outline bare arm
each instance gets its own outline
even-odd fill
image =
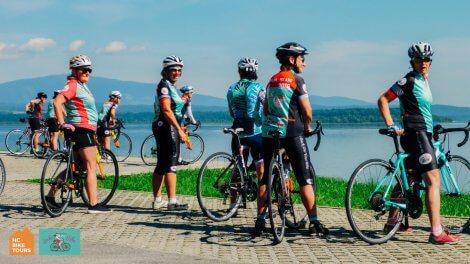
[[[58,121],[60,125],[64,124],[65,123],[64,118],[65,115],[64,114],[65,110],[63,108],[63,104],[67,101],[65,97],[61,94],[59,94],[53,101],[54,111]]]
[[[168,122],[176,129],[177,129],[181,142],[185,142],[186,138],[186,136],[184,132],[180,126],[174,114],[171,109],[171,100],[168,98],[164,98],[166,99],[161,100],[161,108],[163,115]]]
[[[312,122],[312,110],[308,96],[303,96],[298,100],[302,117],[304,121],[304,131],[306,131],[306,132],[311,130],[310,126]]]
[[[114,126],[116,118],[116,109],[114,108],[112,109],[111,109],[110,113],[110,117],[109,122],[110,120],[110,126]]]
[[[35,102],[34,101],[33,99],[32,101],[28,102],[25,106],[25,111],[27,112],[33,107],[34,107]]]
[[[395,96],[390,93],[386,92],[380,96],[377,103],[378,105],[379,111],[387,127],[388,127],[394,124],[393,118],[392,118],[390,110],[389,103],[396,99],[396,96]],[[395,132],[400,136],[404,133],[403,129],[398,130],[397,128],[394,128]]]

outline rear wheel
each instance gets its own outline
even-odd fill
[[[111,140],[110,144],[111,148],[111,150],[116,157],[119,162],[125,161],[131,154],[132,150],[132,142],[130,138],[126,133],[122,132],[120,132],[119,138],[115,139],[117,140],[109,139]]]
[[[191,150],[187,144],[182,145],[180,148],[180,154],[182,158],[182,160],[187,162],[190,163],[194,163],[198,161],[202,156],[204,151],[204,143],[203,139],[199,135],[191,133],[189,133],[189,137]]]
[[[226,153],[220,152],[212,155],[207,158],[200,169],[197,182],[197,196],[199,205],[204,214],[213,221],[224,221],[230,218],[238,209],[242,200],[242,187],[244,183],[243,171],[240,164],[230,155]]]
[[[399,173],[393,177],[393,168],[388,162],[378,159],[374,159],[361,163],[352,174],[348,183],[346,194],[346,211],[349,222],[352,228],[359,237],[370,244],[378,244],[386,242],[392,237],[398,229],[405,213],[402,210],[385,205],[384,201],[391,201],[397,203],[405,204],[406,201],[402,182]],[[388,186],[392,187],[387,192]]]
[[[145,139],[142,144],[140,153],[142,161],[147,165],[151,166],[155,166],[157,162],[157,151],[156,140],[153,134],[152,134],[145,138]]]
[[[36,131],[35,131],[31,140],[31,145],[33,146],[33,141],[34,137],[39,134],[38,139],[38,148],[36,149],[33,147],[32,151],[35,157],[40,158],[42,158],[46,156],[52,152],[52,146],[47,132],[40,130]]]
[[[274,158],[271,162],[269,169],[269,178],[267,186],[267,192],[268,212],[271,228],[271,233],[273,234],[274,240],[276,244],[282,242],[285,231],[286,221],[286,201],[283,190],[281,181],[283,180],[283,175],[280,168],[278,163],[277,163]]]
[[[14,129],[16,130],[12,130],[6,135],[5,140],[5,145],[7,149],[11,154],[16,155],[21,155],[25,153],[30,147],[30,139],[26,133],[22,130],[18,129]]]

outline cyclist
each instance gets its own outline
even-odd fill
[[[109,100],[103,104],[102,108],[99,114],[99,118],[97,134],[100,140],[100,144],[109,150],[110,148],[110,138],[111,134],[109,129],[115,125],[116,117],[116,111],[120,102],[121,102],[122,94],[118,91],[112,91],[109,95]]]
[[[52,99],[48,103],[46,110],[44,113],[45,123],[48,128],[50,135],[51,146],[53,151],[56,151],[58,147],[59,127],[58,121],[55,115],[54,110],[53,101],[57,96],[60,92],[60,90],[56,90]],[[62,111],[64,115],[66,113],[65,112],[62,107]]]
[[[418,177],[422,177],[426,184],[426,196],[425,200],[431,226],[431,233],[429,236],[429,242],[439,244],[451,244],[458,243],[460,237],[451,235],[442,228],[440,221],[440,176],[432,142],[432,135],[433,123],[431,110],[432,96],[428,81],[429,70],[432,62],[433,50],[430,44],[425,42],[419,42],[410,46],[408,50],[408,54],[412,70],[394,84],[378,99],[378,108],[385,123],[389,129],[395,131],[400,136],[400,143],[404,150],[411,155],[406,162],[407,169],[413,169]],[[397,98],[399,98],[401,109],[401,113],[404,129],[395,124],[390,113],[389,104]],[[386,230],[388,224],[393,225],[396,223],[395,215],[398,210],[392,210],[385,228]]]
[[[37,151],[39,151],[38,146],[39,137],[39,133],[34,134],[35,131],[40,129],[40,122],[43,117],[43,105],[46,100],[47,100],[47,96],[48,95],[43,92],[39,92],[37,95],[36,99],[34,99],[27,103],[25,106],[26,113],[30,115],[29,116],[28,121],[31,129],[32,135],[34,135],[33,141],[33,145],[32,147]]]
[[[86,84],[89,80],[92,72],[92,64],[90,59],[84,55],[77,55],[69,59],[69,66],[71,73],[64,88],[54,100],[54,109],[59,123],[59,127],[66,131],[69,135],[74,143],[73,150],[79,154],[83,163],[82,166],[86,169],[87,175],[85,187],[89,200],[88,213],[94,214],[103,213],[110,213],[110,209],[97,203],[97,195],[96,154],[96,144],[94,139],[97,127],[98,113],[95,104],[95,99]],[[54,196],[46,197],[46,201],[55,206]],[[65,120],[61,109],[63,104],[67,113]]]
[[[258,77],[257,73],[259,66],[256,58],[246,57],[239,60],[238,65],[238,72],[241,79],[229,87],[227,94],[228,107],[230,115],[234,120],[231,128],[243,128],[244,130],[240,135],[240,143],[250,148],[251,155],[256,167],[257,180],[261,180],[264,170],[263,163],[261,127],[262,123],[261,119],[263,108],[263,103],[265,95],[265,87],[256,81]],[[237,153],[236,145],[235,138],[232,138],[232,153]],[[235,206],[236,196],[232,195],[230,209]],[[248,156],[245,156],[246,163]]]
[[[195,125],[198,127],[200,126],[200,122],[195,120],[192,110],[191,102],[193,93],[193,87],[189,85],[185,86],[184,86],[179,89],[181,93],[181,98],[185,103],[182,109],[182,115],[185,123]],[[181,152],[178,159],[178,165],[188,165],[189,163],[187,162],[182,160]],[[185,132],[187,132],[187,128],[184,123],[182,128]]]
[[[271,78],[266,88],[266,96],[263,109],[265,116],[262,127],[264,162],[264,173],[258,189],[258,212],[254,234],[258,235],[264,230],[266,214],[266,186],[268,179],[268,171],[274,150],[274,142],[268,131],[275,130],[281,132],[280,139],[281,147],[285,149],[290,161],[295,176],[300,186],[300,193],[310,221],[308,233],[327,235],[329,231],[319,221],[315,204],[315,194],[313,186],[315,175],[311,175],[309,153],[304,133],[311,130],[312,112],[305,82],[303,78],[298,75],[303,72],[305,67],[304,56],[308,54],[306,48],[296,42],[289,42],[277,48],[276,56],[281,65],[280,71]]]
[[[163,65],[161,73],[162,78],[157,86],[154,107],[155,116],[152,125],[152,130],[156,139],[157,151],[157,164],[153,174],[152,181],[154,200],[152,203],[152,209],[158,209],[166,206],[170,210],[184,210],[188,209],[188,205],[179,202],[176,197],[176,172],[180,148],[180,142],[186,142],[186,135],[180,125],[183,117],[182,112],[185,103],[178,94],[175,85],[182,75],[183,61],[180,57],[174,56],[168,56],[163,61]],[[162,186],[164,179],[168,197],[168,201],[162,200]]]

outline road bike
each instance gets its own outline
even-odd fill
[[[20,118],[19,120],[21,123],[25,123],[25,130],[19,129],[14,129],[8,132],[5,138],[5,145],[8,151],[12,154],[18,156],[23,155],[27,150],[31,148],[31,144],[32,132],[30,128],[29,122],[24,118]]]
[[[380,129],[378,133],[394,138],[395,152],[390,160],[374,159],[368,160],[359,165],[352,174],[348,183],[345,202],[348,220],[355,233],[362,239],[371,244],[377,244],[386,242],[391,239],[400,227],[404,218],[405,229],[408,227],[408,217],[415,219],[419,218],[423,212],[423,195],[425,188],[424,181],[412,174],[408,175],[410,171],[405,168],[404,160],[411,155],[399,151],[398,138],[395,132],[387,129]],[[445,129],[441,127],[435,127],[433,136],[435,141],[433,144],[441,176],[441,223],[445,226],[463,226],[463,222],[470,216],[470,162],[458,155],[452,155],[449,149],[449,143],[447,152],[443,149],[448,133],[462,131],[466,134],[464,140],[458,144],[458,148],[462,146],[468,141],[470,126],[470,122],[466,127]],[[444,139],[439,142],[439,135],[444,134]]]
[[[201,136],[195,133],[194,132],[200,127],[200,123],[196,124],[194,129],[190,132],[186,128],[187,139],[184,145],[180,147],[180,164],[184,165],[196,163],[202,156],[204,151],[204,142]],[[142,161],[147,165],[151,166],[155,166],[157,162],[157,150],[156,141],[154,136],[155,135],[151,134],[145,138],[142,144],[140,153]],[[183,127],[187,127],[194,124],[185,123]]]
[[[126,133],[121,130],[125,128],[123,121],[117,118],[115,126],[108,129],[111,135],[110,149],[116,157],[119,162],[125,161],[131,154],[133,145],[130,136]]]
[[[42,206],[46,213],[52,217],[57,217],[63,214],[68,206],[72,199],[73,193],[75,193],[75,197],[81,197],[85,204],[89,206],[89,199],[85,190],[85,186],[87,174],[80,157],[72,150],[74,143],[66,131],[66,146],[65,150],[57,151],[48,157],[43,168],[40,183],[40,190]],[[119,178],[119,172],[118,163],[114,154],[110,151],[104,148],[98,146],[96,154],[97,166],[97,191],[98,203],[105,206],[112,198],[117,187]],[[56,204],[51,203],[46,197],[52,195]]]
[[[293,195],[295,193],[293,186],[294,186],[289,166],[286,166],[285,150],[280,148],[280,131],[273,130],[268,132],[268,135],[273,136],[274,142],[274,152],[273,157],[269,166],[267,190],[267,209],[270,222],[270,228],[276,244],[282,242],[285,232],[285,227],[291,225],[295,226],[300,225],[305,225],[308,217],[306,213],[304,213],[302,218],[294,208],[296,203]],[[315,129],[305,134],[306,138],[317,134],[317,140],[313,151],[317,151],[320,145],[323,132],[321,123],[317,120]],[[314,180],[313,186],[316,194],[315,172],[311,162],[309,165],[311,174]]]
[[[38,135],[38,149],[32,148],[32,152],[36,158],[43,158],[53,153],[51,135],[47,126],[45,126],[43,122],[40,129],[34,132],[33,136],[31,137],[31,141],[30,145],[32,146],[33,144],[32,140],[37,133]],[[60,148],[65,145],[63,132],[60,132],[59,135],[57,144],[57,150],[58,150],[62,149]]]

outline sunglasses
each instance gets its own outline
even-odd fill
[[[414,58],[414,61],[419,63],[422,62],[430,62],[433,60],[430,58]]]
[[[78,71],[80,71],[85,74],[86,73],[92,73],[92,69],[90,68],[79,68]]]
[[[182,72],[182,69],[170,68],[169,71],[172,72]]]

